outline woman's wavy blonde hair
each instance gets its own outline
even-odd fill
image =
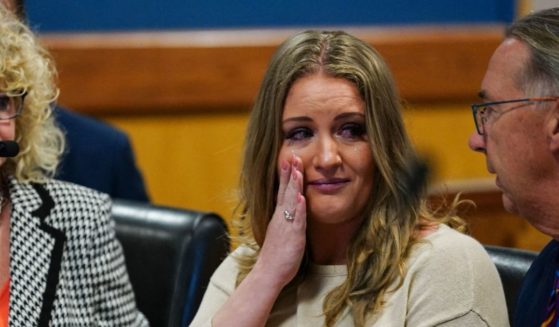
[[[48,53],[40,44],[30,29],[4,7],[0,5],[0,92],[6,93],[11,96],[25,95],[22,114],[16,118],[16,140],[20,147],[20,152],[16,157],[7,159],[1,168],[3,176],[14,176],[18,181],[43,182],[54,175],[64,148],[64,136],[60,129],[55,125],[51,106],[59,94],[54,82],[56,74],[53,62]]]
[[[348,275],[344,283],[329,292],[323,303],[326,326],[333,326],[344,310],[349,309],[357,326],[363,326],[369,316],[381,310],[385,293],[398,288],[406,271],[405,262],[414,244],[418,243],[417,232],[426,225],[436,223],[445,223],[455,228],[463,228],[463,222],[451,212],[443,215],[435,215],[427,206],[423,198],[423,192],[409,192],[409,182],[413,173],[409,165],[417,158],[405,130],[401,114],[400,102],[390,70],[379,54],[368,44],[344,32],[338,31],[306,31],[291,37],[282,44],[273,56],[256,99],[249,121],[244,152],[244,161],[241,174],[239,214],[235,221],[240,243],[253,249],[255,253],[238,257],[240,272],[237,278],[237,286],[251,270],[257,258],[270,219],[275,208],[278,179],[276,171],[278,154],[282,141],[281,118],[286,96],[291,86],[299,78],[320,72],[350,81],[356,86],[366,104],[365,114],[367,132],[376,167],[374,179],[374,186],[362,225],[347,250],[347,261]]]

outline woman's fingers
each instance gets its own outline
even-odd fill
[[[302,193],[303,178],[301,170],[302,164],[301,159],[294,155],[287,161],[280,162],[279,184],[277,198],[277,204],[279,207],[284,206],[288,206],[293,207],[295,200],[296,193],[293,192],[295,186],[298,190],[298,191]],[[299,174],[296,173],[298,170]]]
[[[301,159],[297,156],[294,155],[292,161],[293,163],[292,168],[300,172],[301,173],[300,177],[302,178],[297,179],[297,185],[301,194],[303,193],[303,181],[304,183],[303,176],[303,168]]]
[[[265,273],[268,278],[285,285],[294,278],[298,270],[305,251],[306,241],[306,206],[303,191],[303,174],[301,170],[302,164],[299,158],[293,156],[290,160],[280,164],[280,172],[277,203],[273,216],[268,226],[265,237],[257,263]]]
[[[306,200],[302,193],[298,193],[296,199],[295,215],[298,219],[294,220],[293,222],[295,226],[293,226],[297,228],[300,230],[304,233],[306,232],[306,225],[307,221],[306,216]]]
[[[303,193],[302,187],[303,183],[303,175],[299,167],[301,166],[299,157],[293,156],[291,160],[289,179],[286,189],[285,189],[281,203],[278,200],[278,207],[282,212],[284,218],[289,221],[294,221],[292,220],[297,219],[297,215],[301,213],[297,211],[298,199],[298,195]]]
[[[277,198],[277,205],[282,205],[284,201],[284,195],[288,185],[290,179],[291,167],[291,163],[287,161],[283,161],[279,163],[281,164],[280,165],[279,184]]]

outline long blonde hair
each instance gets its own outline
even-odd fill
[[[22,114],[16,118],[16,139],[20,147],[20,152],[15,158],[8,158],[2,168],[2,176],[13,176],[20,181],[43,182],[54,175],[64,148],[64,140],[63,133],[55,125],[52,113],[51,106],[57,98],[58,90],[55,86],[54,80],[56,75],[53,63],[47,51],[40,45],[32,32],[11,13],[0,5],[0,91],[13,95],[26,93]]]
[[[382,57],[368,44],[344,32],[307,31],[295,35],[284,42],[275,53],[265,75],[250,116],[247,132],[240,188],[241,202],[236,223],[242,244],[253,249],[254,253],[238,257],[240,272],[237,278],[238,285],[253,267],[264,239],[267,226],[274,210],[278,184],[276,169],[278,154],[282,141],[281,118],[286,96],[291,86],[299,78],[320,72],[336,78],[342,78],[354,83],[366,104],[365,115],[367,132],[376,168],[371,196],[366,209],[362,227],[358,230],[347,250],[347,261],[348,275],[344,283],[332,290],[326,297],[323,304],[326,326],[332,326],[345,309],[349,308],[356,326],[363,326],[369,316],[382,308],[384,296],[394,282],[400,281],[405,273],[405,261],[416,242],[415,233],[423,224],[445,222],[456,227],[462,223],[449,214],[440,218],[433,215],[423,200],[424,185],[419,185],[420,192],[410,192],[408,188],[412,172],[409,164],[417,158],[402,122],[400,102],[392,76]]]

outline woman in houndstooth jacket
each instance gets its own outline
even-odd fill
[[[128,277],[121,247],[116,238],[110,218],[110,200],[108,196],[86,188],[52,179],[64,147],[63,133],[55,126],[50,108],[59,93],[54,84],[55,71],[47,52],[39,46],[33,34],[11,14],[0,6],[0,141],[16,141],[19,145],[20,153],[10,158],[0,157],[0,326],[145,326],[149,324],[136,307],[134,296]]]

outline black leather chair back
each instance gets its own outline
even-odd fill
[[[529,268],[536,257],[537,253],[520,249],[486,245],[485,248],[496,266],[502,282],[505,294],[509,318],[512,322],[518,295],[523,278]]]
[[[124,250],[126,264],[139,309],[146,317],[152,326],[187,326],[193,318],[198,308],[212,273],[226,256],[229,249],[229,241],[226,226],[222,218],[215,214],[207,213],[122,200],[113,200],[112,215],[115,222],[116,234]]]

